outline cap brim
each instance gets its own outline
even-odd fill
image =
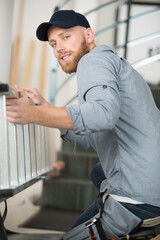
[[[52,24],[47,22],[45,23],[40,24],[38,28],[37,27],[36,35],[39,40],[44,41],[48,41],[48,30],[51,25],[52,27]]]
[[[39,40],[44,41],[48,41],[48,31],[49,27],[54,26],[59,27],[65,29],[75,27],[73,26],[76,26],[71,23],[66,23],[59,21],[60,22],[48,23],[50,22],[45,22],[39,25],[38,29],[37,27],[36,35]]]

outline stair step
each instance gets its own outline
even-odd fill
[[[71,210],[82,211],[88,207],[93,201],[96,197],[98,193],[96,188],[94,186],[91,181],[87,180],[74,179],[58,178],[57,179],[53,179],[45,180],[43,184],[43,190],[41,200],[41,206],[44,207],[55,207],[63,209]]]
[[[67,178],[67,177],[71,178],[80,179],[86,179],[90,180],[90,173],[94,165],[99,161],[97,155],[94,153],[78,152],[75,154],[72,153],[74,152],[59,152],[58,155],[58,159],[64,161],[65,165],[65,168],[61,171],[61,175],[63,178]]]

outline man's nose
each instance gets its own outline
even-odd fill
[[[65,47],[60,43],[56,45],[56,49],[58,53],[60,53],[64,51],[65,49]]]

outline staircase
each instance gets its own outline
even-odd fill
[[[41,207],[54,207],[66,210],[82,211],[88,207],[95,199],[97,195],[97,190],[93,184],[90,179],[90,173],[93,166],[99,161],[95,152],[91,152],[85,151],[79,148],[77,148],[75,153],[72,145],[68,143],[64,142],[63,145],[62,151],[58,153],[58,159],[64,161],[65,167],[60,173],[59,177],[49,179],[44,181],[42,196],[41,201]]]
[[[40,203],[42,207],[55,207],[60,209],[76,211],[82,211],[86,209],[95,199],[98,193],[97,190],[90,180],[90,174],[93,167],[99,160],[95,152],[91,151],[86,151],[82,149],[77,147],[75,152],[73,145],[67,142],[63,142],[62,151],[58,153],[57,159],[64,161],[65,167],[60,173],[59,177],[49,179],[44,181],[43,186],[43,190],[42,194],[41,203]],[[152,86],[150,86],[156,105],[160,110],[160,86],[159,88]]]
[[[85,151],[79,148],[76,149],[76,153],[74,153],[74,147],[68,143],[63,143],[62,151],[58,153],[57,159],[65,162],[65,168],[61,171],[60,176],[44,181],[43,191],[41,201],[41,207],[54,207],[62,209],[72,210],[77,211],[82,211],[88,207],[97,196],[97,190],[93,185],[90,180],[90,174],[92,167],[99,161],[95,152],[91,152]],[[144,18],[153,13],[153,19],[156,13],[160,11],[159,7],[157,5],[153,10],[145,11],[137,14],[132,14],[131,9],[131,5],[133,8],[134,1],[128,0],[126,3],[126,19],[120,19],[116,22],[97,31],[95,35],[96,37],[102,34],[111,30],[117,29],[118,30],[121,25],[126,24],[124,32],[125,42],[122,44],[115,43],[118,39],[118,35],[113,47],[117,52],[122,49],[124,53],[124,57],[127,58],[127,53],[132,42],[138,44],[147,41],[149,36],[154,39],[155,35],[152,32],[148,35],[137,37],[139,36],[133,36],[129,38],[129,31],[130,23],[134,22],[136,18],[137,19]],[[131,64],[136,68],[155,62],[160,59],[160,55],[159,53],[154,56],[150,56],[146,58],[138,59],[134,63],[135,59]],[[116,0],[110,0],[92,9],[84,14],[87,16],[94,12],[97,12],[101,9],[103,9],[112,5],[117,4],[117,10],[118,8],[118,4],[122,1]],[[150,85],[151,90],[157,106],[160,110],[160,86]],[[66,93],[66,84],[72,80],[73,75],[71,75],[61,83],[56,90],[56,97],[62,88],[63,88]],[[73,103],[77,96],[76,94],[65,104]],[[56,8],[55,11],[61,8],[61,7]],[[113,7],[114,12],[116,8]]]

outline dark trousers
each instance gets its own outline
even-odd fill
[[[152,218],[160,216],[160,208],[147,204],[138,204],[120,203],[131,212],[141,219],[143,220],[145,219]],[[99,212],[99,210],[102,205],[102,198],[100,194],[99,194],[96,200],[84,211],[76,221],[72,227],[73,228],[90,219]],[[99,191],[100,190],[100,186],[103,180],[105,180],[105,174],[104,176],[103,170],[100,163],[97,163],[93,168],[91,174],[91,179],[94,184],[98,190]]]

